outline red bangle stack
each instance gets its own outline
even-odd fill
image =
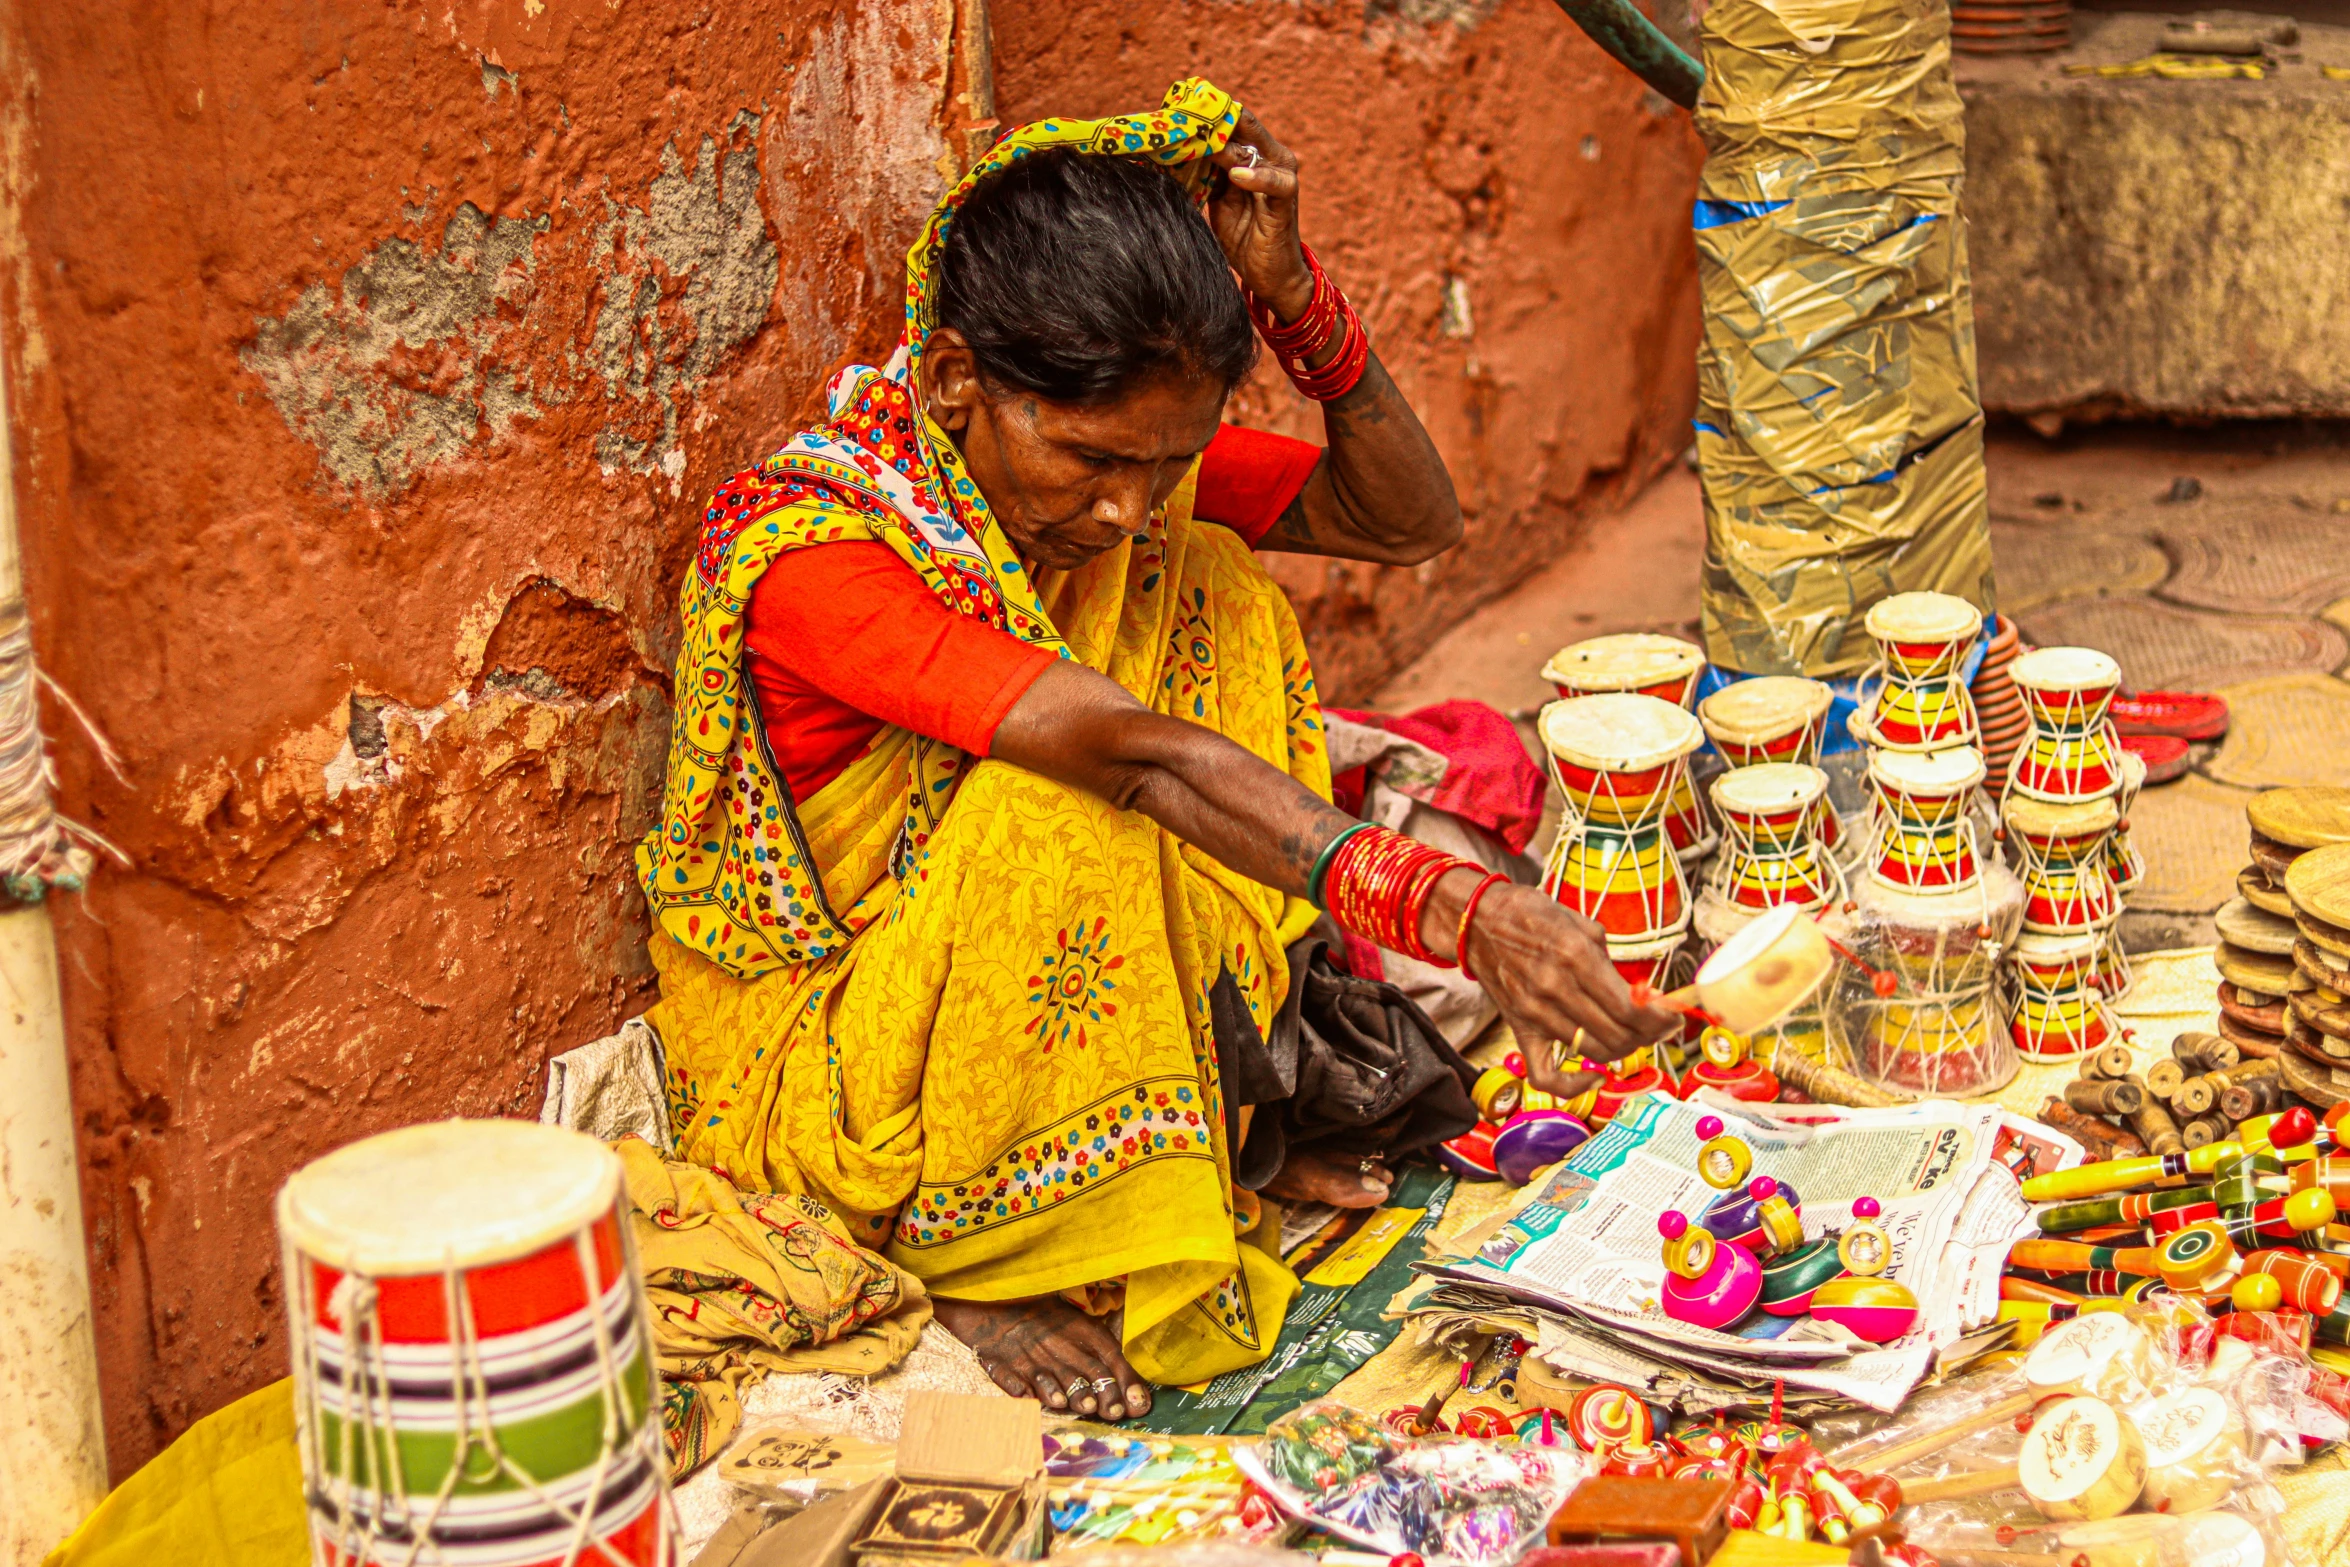
[[[1340,847],[1327,875],[1327,908],[1341,928],[1391,950],[1439,967],[1456,967],[1453,956],[1432,951],[1421,939],[1420,927],[1429,894],[1438,880],[1455,868],[1482,869],[1468,861],[1383,827],[1354,833]]]
[[[1246,293],[1246,302],[1260,334],[1298,390],[1309,399],[1328,402],[1344,396],[1356,386],[1366,368],[1369,348],[1367,335],[1352,305],[1330,281],[1310,247],[1300,246],[1314,282],[1306,312],[1295,322],[1284,326],[1266,304],[1252,293]],[[1342,343],[1338,351],[1317,370],[1307,363],[1337,338]]]

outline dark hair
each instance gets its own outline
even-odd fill
[[[1168,369],[1215,376],[1228,391],[1249,374],[1257,340],[1240,291],[1213,232],[1176,181],[1158,168],[1120,158],[1051,147],[981,180],[961,207],[948,231],[938,279],[938,323],[955,328],[970,344],[983,380],[1065,403],[1093,404],[1115,397],[1141,376]]]

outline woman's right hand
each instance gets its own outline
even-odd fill
[[[1640,1005],[1609,959],[1604,934],[1597,925],[1534,888],[1512,885],[1496,885],[1477,906],[1468,937],[1469,968],[1499,1006],[1503,1018],[1516,1035],[1532,1086],[1560,1095],[1573,1095],[1597,1080],[1597,1074],[1572,1072],[1559,1065],[1559,1055],[1580,1055],[1591,1061],[1614,1061],[1675,1031],[1682,1022],[1681,1014],[1655,1004]],[[1436,952],[1450,953],[1458,932],[1461,909],[1481,878],[1458,871],[1447,875],[1430,894],[1422,936]]]

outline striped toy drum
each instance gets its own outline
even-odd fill
[[[2132,841],[2129,823],[2130,813],[2145,782],[2147,768],[2143,757],[2124,749],[2120,754],[2120,782],[2116,797],[2119,818],[2108,845],[2107,862],[2108,875],[2117,893],[2126,894],[2136,889],[2144,880],[2147,870],[2145,860]]]
[[[2113,795],[2121,784],[2120,746],[2107,716],[2122,678],[2118,664],[2104,653],[2085,647],[2040,648],[2017,658],[2010,667],[2010,676],[2025,704],[2032,725],[2011,763],[2007,790],[2044,800],[2065,801]]]
[[[1868,744],[1896,750],[1926,752],[1972,743],[1979,730],[1963,670],[1967,655],[1981,630],[1982,614],[1965,600],[1933,592],[1905,592],[1882,599],[1866,613],[1865,628],[1879,646],[1883,675],[1864,717]]]
[[[2134,987],[2134,972],[2121,936],[2118,911],[2116,917],[2099,931],[2096,970],[2098,989],[2108,1003],[2117,1003],[2126,998]]]
[[[1826,718],[1834,699],[1826,683],[1794,676],[1762,676],[1732,683],[1699,703],[1698,715],[1710,740],[1733,769],[1776,763],[1818,765]],[[1842,841],[1842,828],[1834,810],[1823,794],[1816,813],[1819,842],[1833,853]]]
[[[420,1567],[552,1567],[574,1562],[670,1567],[678,1555],[644,1297],[628,1239],[620,1160],[592,1137],[535,1122],[453,1120],[403,1128],[344,1147],[300,1169],[279,1193],[277,1210],[291,1322],[298,1437],[317,1561],[329,1567],[378,1563]]]
[[[1856,915],[1855,945],[1870,968],[1893,975],[1892,995],[1878,996],[1862,976],[1847,982],[1830,1016],[1845,1034],[1861,1074],[1883,1086],[1903,1093],[1960,1096],[1992,1092],[2013,1078],[2021,1063],[2005,1028],[2006,1010],[1998,995],[1998,962],[2021,918],[2024,891],[2015,876],[1993,861],[1973,886],[1954,892],[1913,892],[1888,888],[1866,877],[1853,890]]]
[[[1541,671],[1563,699],[1608,693],[1631,693],[1654,697],[1685,709],[1690,706],[1706,658],[1698,646],[1677,638],[1651,633],[1626,633],[1587,639],[1558,651]]]
[[[2030,1061],[2063,1060],[2099,1049],[2119,1032],[2097,987],[2098,934],[2087,932],[2065,935],[2025,934],[2011,949],[2017,990],[2009,1031],[2018,1051]]]
[[[1710,794],[1723,831],[1724,847],[1714,864],[1708,888],[1731,904],[1758,910],[1789,903],[1811,910],[1842,898],[1845,889],[1841,872],[1818,838],[1818,807],[1826,792],[1827,778],[1817,767],[1794,763],[1767,763],[1733,769],[1714,780]]]
[[[2121,908],[2106,870],[2108,839],[2119,817],[2111,797],[2057,804],[2026,795],[2011,795],[2002,808],[2008,837],[2016,850],[2026,894],[2025,930],[2047,934],[2068,934],[2098,929],[2117,918]]]
[[[1545,665],[1544,674],[1564,700],[1604,694],[1644,694],[1688,710],[1706,662],[1701,648],[1677,638],[1651,633],[1624,633],[1588,639],[1561,650]],[[1676,785],[1666,808],[1665,828],[1675,853],[1687,863],[1711,853],[1716,840],[1685,772]]]
[[[1603,927],[1612,943],[1644,944],[1681,931],[1689,918],[1689,899],[1684,873],[1667,840],[1663,821],[1678,784],[1685,781],[1686,757],[1702,742],[1702,731],[1687,711],[1650,696],[1615,693],[1555,702],[1544,708],[1539,725],[1554,780],[1566,804],[1565,814],[1546,867],[1544,890]]]
[[[1886,888],[1920,892],[1953,892],[1974,886],[1980,873],[1968,811],[1986,771],[1980,754],[1966,745],[1930,752],[1876,750],[1870,758],[1869,781],[1873,802],[1868,877]]]

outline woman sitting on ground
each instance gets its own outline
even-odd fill
[[[1344,925],[1391,948],[1467,963],[1526,1039],[1572,1038],[1609,1060],[1671,1027],[1672,1015],[1634,1004],[1592,927],[1550,900],[1334,809],[1311,673],[1292,612],[1253,549],[1412,565],[1457,541],[1460,515],[1445,468],[1340,297],[1298,243],[1296,161],[1222,92],[1195,80],[1146,116],[1034,125],[1008,135],[940,208],[909,255],[907,338],[891,364],[836,379],[830,418],[717,490],[687,584],[664,820],[641,848],[679,1153],[749,1187],[813,1195],[927,1284],[942,1318],[1006,1390],[1112,1419],[1148,1409],[1148,1382],[1191,1383],[1262,1359],[1297,1287],[1231,1176],[1218,1027],[1268,1029],[1289,985],[1284,952],[1326,904]],[[1251,304],[1302,390],[1323,400],[1327,451],[1221,426],[1224,403],[1255,361]],[[1385,1170],[1291,1161],[1269,1193],[1364,1205],[1385,1195]]]

